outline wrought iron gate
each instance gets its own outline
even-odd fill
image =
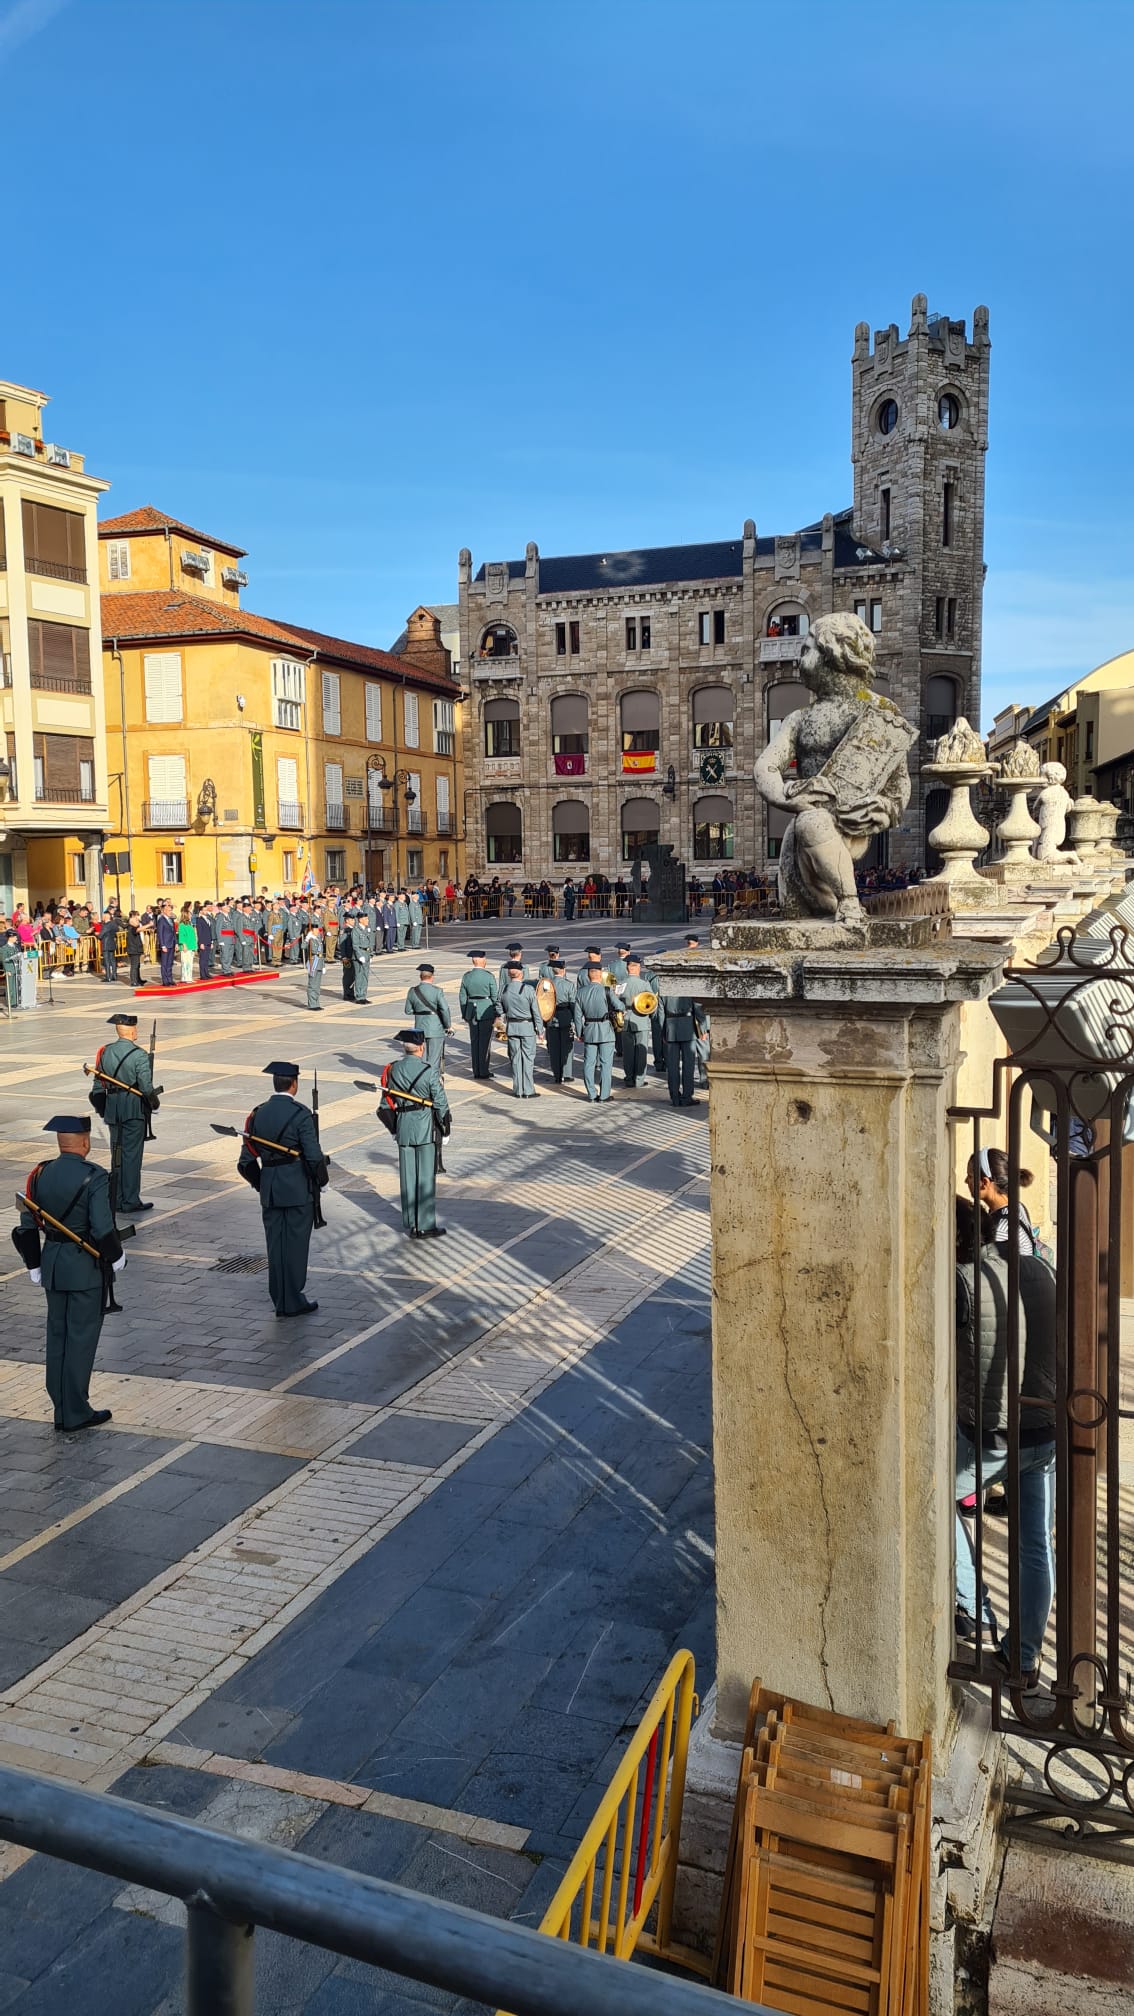
[[[1011,1736],[1018,1766],[1009,1793],[1008,1828],[1134,1862],[1134,1713],[1130,1702],[1134,1656],[1134,1429],[1123,1452],[1122,1424],[1134,1421],[1134,1309],[1124,1388],[1122,1289],[1134,1293],[1134,1149],[1129,1111],[1134,1082],[1134,936],[1098,916],[1077,929],[1065,928],[1036,964],[1010,968],[992,1006],[1011,1053],[995,1062],[990,1106],[952,1109],[970,1147],[978,1184],[982,1153],[1002,1146],[1007,1157],[1006,1292],[996,1348],[1005,1350],[1008,1405],[1004,1431],[975,1436],[975,1505],[965,1521],[975,1561],[975,1633],[955,1646],[951,1676],[990,1690],[994,1726]],[[1029,1691],[1020,1664],[1021,1624],[1044,1581],[1036,1519],[1054,1473],[1054,1598],[1044,1639],[1040,1690]],[[979,1264],[981,1226],[975,1220],[972,1235],[972,1394],[981,1396],[980,1321],[997,1283]],[[1055,1251],[1035,1258],[1035,1232],[1016,1237],[1016,1225],[1032,1225],[1021,1172],[1036,1170],[1041,1198],[1050,1180]],[[1036,1265],[1049,1267],[1055,1279],[1038,1297],[1054,1305],[1054,1362],[1045,1362],[1039,1321],[1028,1340],[1020,1273],[1036,1304]],[[989,1472],[1003,1470],[1007,1522],[984,1509]],[[1003,1665],[980,1601],[984,1589],[1006,1630]]]

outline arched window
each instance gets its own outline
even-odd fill
[[[484,706],[485,757],[517,757],[520,753],[520,713],[519,702],[513,699],[492,699]]]
[[[622,772],[630,774],[656,771],[656,752],[660,747],[660,699],[655,691],[636,691],[623,694],[620,705]]]
[[[734,732],[735,698],[730,688],[724,687],[709,687],[696,690],[693,695],[693,742],[696,749],[729,749],[733,748]]]
[[[626,801],[622,806],[621,819],[622,859],[628,861],[637,858],[646,847],[657,843],[660,830],[660,807],[656,800],[637,799]]]
[[[588,723],[588,701],[585,695],[561,695],[551,701],[551,726],[555,775],[575,776],[585,774],[589,744]]]
[[[770,805],[765,805],[766,831],[766,855],[770,860],[778,859],[782,850],[783,842],[791,822],[790,815]]]
[[[811,705],[814,697],[809,689],[800,682],[784,680],[770,684],[765,691],[765,705],[767,740],[771,740],[788,715]]]
[[[769,638],[784,637],[803,638],[808,634],[810,623],[809,615],[803,604],[797,601],[785,601],[770,609],[766,622],[766,634]]]
[[[522,817],[520,807],[512,802],[497,802],[486,808],[486,857],[489,864],[515,864],[522,861]]]
[[[483,634],[478,653],[480,658],[505,658],[518,656],[518,643],[517,634],[511,626],[506,624],[496,624],[488,627]]]
[[[925,732],[927,739],[934,740],[948,733],[956,721],[959,709],[959,691],[957,682],[947,675],[936,675],[928,680],[926,687],[925,710]]]
[[[704,796],[695,801],[693,808],[694,858],[699,861],[732,859],[734,850],[733,808],[730,800],[723,796]]]
[[[558,863],[580,863],[590,859],[590,810],[587,804],[576,801],[565,801],[554,805],[552,812],[553,858]]]

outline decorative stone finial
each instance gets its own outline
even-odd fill
[[[853,870],[875,835],[896,826],[912,794],[907,757],[917,731],[888,700],[870,689],[874,655],[874,636],[860,618],[844,612],[817,617],[806,638],[799,662],[799,677],[815,694],[815,705],[790,713],[756,763],[754,777],[761,796],[776,809],[792,815],[779,860],[779,896],[785,916],[821,918],[840,923],[856,921],[863,916]]]
[[[931,761],[937,765],[963,764],[967,766],[974,763],[982,765],[987,761],[984,742],[978,732],[970,725],[965,717],[960,717],[946,735],[936,739],[931,746]]]
[[[1038,753],[1028,742],[1018,741],[1000,765],[1000,772],[1002,779],[1038,779],[1040,775],[1040,766]]]

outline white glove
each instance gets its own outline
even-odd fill
[[[37,1286],[42,1285],[42,1276],[40,1267],[36,1267],[28,1270],[28,1275],[31,1282]]]
[[[127,1256],[124,1254],[112,1263],[112,1271],[115,1275],[119,1273],[127,1266]]]

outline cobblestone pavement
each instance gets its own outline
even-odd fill
[[[395,1151],[354,1082],[388,1063],[417,960],[409,953],[374,962],[369,1006],[346,1005],[332,968],[320,1020],[307,1014],[296,973],[252,987],[131,1003],[158,1023],[157,1080],[166,1087],[142,1188],[157,1206],[140,1224],[100,1347],[91,1396],[114,1411],[113,1426],[75,1438],[54,1435],[42,1379],[42,1297],[0,1259],[0,1757],[535,1924],[671,1651],[692,1646],[703,1692],[712,1671],[712,1498],[709,1420],[707,1106],[675,1111],[659,1081],[597,1109],[538,1069],[539,1103],[513,1101],[500,1045],[489,1085],[471,1081],[463,1024],[450,1042],[447,1085],[455,1119],[439,1201],[448,1239],[422,1248],[401,1235]],[[0,2008],[29,2016],[171,2016],[180,2006],[180,1906],[0,1845]],[[308,1276],[318,1315],[277,1325],[267,1297],[259,1207],[209,1121],[239,1124],[266,1089],[259,1067],[278,1054],[317,1068],[332,1181]],[[5,1197],[51,1147],[42,1120],[86,1098],[80,1066],[106,1037],[111,987],[82,979],[55,985],[56,1002],[0,1025]],[[450,2009],[454,1999],[272,1935],[258,1935],[258,2007],[277,2016]],[[574,971],[592,928],[514,923],[440,932],[431,951],[453,1007],[468,944],[486,941],[493,966],[514,934],[532,965],[556,934]],[[680,932],[638,933],[644,949],[679,943]]]

